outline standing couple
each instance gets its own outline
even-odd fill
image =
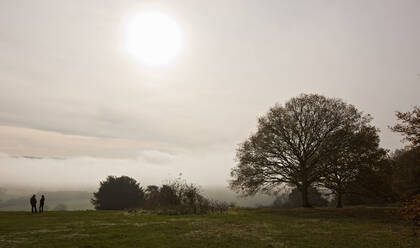
[[[34,194],[30,199],[31,207],[32,207],[31,209],[32,213],[37,213],[36,203],[37,205],[36,195]],[[42,195],[40,200],[39,209],[39,213],[42,213],[44,209],[44,205],[45,199],[44,195]]]

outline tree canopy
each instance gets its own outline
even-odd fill
[[[321,162],[323,171],[319,185],[330,190],[334,194],[337,201],[337,207],[340,208],[343,206],[342,201],[342,195],[350,193],[355,193],[352,186],[356,183],[360,173],[366,170],[364,168],[371,168],[373,164],[378,163],[380,160],[385,158],[386,151],[379,148],[379,140],[378,130],[374,127],[367,125],[370,119],[366,119],[357,125],[346,128],[336,133],[336,137],[332,136],[325,147],[326,151],[329,155]]]
[[[420,107],[416,106],[411,112],[396,112],[397,119],[401,122],[390,128],[395,132],[397,132],[403,135],[405,140],[411,143],[408,149],[415,149],[420,150]]]
[[[302,191],[302,207],[311,207],[308,198],[308,188],[315,183],[320,181],[325,172],[323,165],[331,156],[331,152],[344,152],[341,147],[331,150],[344,135],[350,135],[364,127],[370,122],[370,117],[357,110],[353,105],[348,104],[337,98],[329,98],[315,94],[303,94],[290,100],[283,105],[278,104],[271,108],[266,115],[259,118],[257,132],[253,134],[237,148],[237,166],[230,171],[233,178],[230,185],[233,189],[246,195],[251,195],[257,192],[269,192],[281,185],[288,184]]]
[[[96,210],[118,210],[141,206],[140,205],[144,202],[144,192],[137,181],[135,179],[125,176],[118,177],[112,176],[108,176],[105,181],[100,182],[100,186],[98,192],[94,192],[94,197],[91,201],[94,206]]]

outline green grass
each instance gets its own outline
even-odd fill
[[[142,247],[146,248],[165,247],[267,247],[372,247],[376,248],[397,247],[420,247],[420,238],[414,238],[409,227],[397,218],[387,213],[387,209],[381,208],[348,208],[339,210],[333,209],[287,209],[282,210],[268,209],[243,209],[231,211],[224,214],[169,216],[150,214],[134,214],[123,211],[80,211],[46,212],[42,214],[33,214],[25,212],[0,212],[0,247],[4,248],[11,247],[95,247]]]

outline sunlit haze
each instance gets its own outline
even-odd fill
[[[126,48],[128,53],[145,64],[154,66],[167,64],[178,55],[182,47],[182,35],[179,26],[165,14],[155,11],[147,11],[149,12],[140,13],[133,16],[126,25]]]

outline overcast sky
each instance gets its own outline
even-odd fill
[[[305,1],[301,0],[207,1],[112,1],[0,0],[0,186],[20,185],[74,187],[95,185],[107,175],[129,175],[146,184],[160,183],[183,172],[183,177],[193,182],[206,185],[226,185],[234,160],[236,146],[255,130],[257,117],[264,114],[275,102],[282,103],[301,93],[317,93],[342,99],[374,117],[374,122],[381,131],[382,146],[391,149],[401,147],[400,137],[390,132],[388,126],[395,124],[395,110],[406,111],[419,104],[420,80],[420,0]],[[134,59],[124,48],[124,32],[129,17],[150,9],[163,13],[176,22],[182,32],[183,42],[181,51],[176,59],[164,66],[147,66]]]

